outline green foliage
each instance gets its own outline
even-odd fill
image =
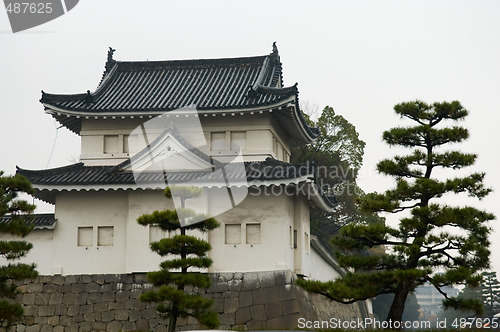
[[[170,318],[169,323],[169,331],[175,331],[178,317],[194,317],[202,324],[210,328],[215,328],[219,325],[217,314],[209,310],[213,302],[195,293],[194,289],[206,289],[210,287],[210,279],[207,274],[187,271],[191,268],[209,268],[213,261],[206,255],[211,248],[209,242],[185,234],[187,230],[198,230],[204,232],[214,229],[220,225],[214,218],[198,215],[195,211],[183,207],[173,210],[155,211],[151,214],[143,215],[138,218],[138,223],[145,226],[150,225],[157,225],[164,231],[180,233],[150,244],[151,250],[162,256],[171,257],[160,264],[160,271],[148,272],[148,279],[157,289],[145,292],[140,297],[141,301],[158,303],[156,309],[162,316]],[[198,196],[200,192],[196,187],[176,186],[172,188],[167,188],[164,193],[167,198],[179,197],[183,205],[186,199]],[[189,218],[205,219],[198,223],[188,224],[184,227],[181,226],[181,220],[189,220]]]
[[[318,210],[311,210],[311,232],[319,237],[323,243],[328,243],[331,236],[337,232],[340,227],[354,220],[360,220],[369,221],[374,219],[379,220],[376,215],[363,213],[358,209],[357,202],[358,196],[361,192],[356,183],[356,178],[363,161],[365,142],[360,139],[355,127],[343,117],[335,113],[332,107],[326,105],[316,123],[305,114],[308,124],[319,128],[320,134],[316,141],[310,144],[292,149],[291,161],[296,164],[314,164],[317,174],[317,180],[327,195],[334,195],[338,203],[336,211],[332,212],[326,212]]]
[[[483,300],[485,309],[485,315],[490,317],[500,312],[500,283],[497,279],[496,272],[482,272],[482,282],[480,288],[481,296]]]
[[[25,241],[14,241],[0,240],[0,256],[9,261],[9,265],[0,266],[0,326],[7,327],[20,320],[23,315],[23,309],[21,305],[13,302],[17,293],[15,284],[11,281],[22,280],[28,278],[35,278],[37,274],[34,263],[30,265],[10,262],[26,256],[29,250],[32,249],[32,244]],[[32,218],[30,214],[34,211],[35,206],[25,201],[18,198],[19,193],[23,193],[33,194],[33,189],[27,179],[21,175],[11,176],[3,176],[3,172],[0,170],[0,217],[7,215],[11,217],[8,222],[0,223],[0,233],[23,237],[27,235],[33,229]]]
[[[489,235],[492,231],[487,222],[494,219],[494,215],[469,206],[453,207],[437,200],[445,195],[463,193],[475,198],[482,199],[492,190],[483,186],[484,173],[474,173],[464,177],[452,177],[451,171],[475,164],[476,155],[453,151],[443,151],[443,146],[449,143],[458,143],[468,138],[468,130],[458,126],[444,127],[444,121],[456,121],[464,119],[468,113],[458,101],[429,104],[419,101],[397,104],[394,108],[401,117],[417,122],[414,126],[393,128],[384,132],[383,139],[390,145],[397,145],[413,149],[408,155],[383,160],[376,165],[379,172],[394,178],[396,187],[383,193],[370,193],[361,198],[361,209],[368,213],[388,212],[393,213],[408,211],[396,227],[388,226],[382,220],[370,224],[352,223],[343,227],[333,241],[338,248],[337,259],[342,266],[353,270],[337,280],[321,285],[314,282],[303,282],[306,289],[325,295],[334,300],[346,303],[369,298],[381,294],[395,294],[387,319],[401,320],[407,295],[427,281],[440,291],[442,287],[460,284],[477,286],[481,280],[480,271],[489,267]],[[449,308],[461,308],[481,312],[481,300],[445,296],[444,305]],[[437,169],[445,169],[450,177],[446,179],[437,179],[432,172]]]

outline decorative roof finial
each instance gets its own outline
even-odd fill
[[[85,97],[84,102],[88,105],[93,103],[93,96],[91,94],[90,90],[87,90],[87,95]]]
[[[117,61],[113,59],[113,55],[116,50],[111,47],[110,46],[108,52],[107,57],[107,61],[105,67],[105,71],[106,73],[110,72],[110,71],[116,62]]]
[[[273,41],[273,53],[277,54],[278,52],[277,46],[275,41],[274,43]]]

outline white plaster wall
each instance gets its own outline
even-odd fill
[[[341,276],[338,272],[319,255],[315,250],[311,248],[310,257],[310,268],[308,272],[308,277],[313,280],[317,280],[327,282],[325,281],[333,280]]]
[[[289,226],[293,223],[289,210],[289,203],[290,197],[284,196],[254,196],[250,195],[235,208],[215,217],[222,224],[218,229],[210,231],[209,237],[212,248],[210,255],[214,262],[209,272],[239,272],[294,269],[290,264],[291,249],[289,243]],[[244,225],[248,223],[261,223],[261,244],[245,244],[246,236],[245,227],[241,227],[241,244],[225,244],[225,224],[240,224]]]
[[[53,263],[53,270],[61,269],[63,275],[80,274],[101,274],[125,272],[125,238],[126,233],[125,224],[128,213],[127,197],[124,191],[100,191],[98,192],[64,192],[57,195],[55,215],[58,220],[58,224],[54,230]],[[114,238],[112,246],[97,246],[97,226],[114,226]],[[83,226],[93,227],[93,246],[77,246],[78,228]]]
[[[33,245],[33,249],[28,252],[27,256],[18,260],[8,261],[4,258],[0,258],[0,265],[6,265],[10,263],[16,263],[18,262],[28,264],[35,263],[38,273],[44,275],[48,275],[52,274],[52,258],[53,230],[45,229],[35,229],[24,238],[3,234],[1,236],[0,240],[11,241],[27,241]]]

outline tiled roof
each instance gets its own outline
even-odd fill
[[[282,67],[276,47],[268,56],[215,59],[160,61],[117,61],[112,58],[113,49],[109,54],[105,72],[102,80],[95,92],[68,95],[52,94],[42,92],[41,102],[66,110],[76,110],[89,113],[129,111],[133,112],[150,111],[167,111],[194,104],[199,110],[210,109],[246,108],[271,104],[297,93],[296,87],[282,88]]]
[[[49,213],[45,214],[34,214],[32,215],[33,219],[32,222],[35,226],[35,229],[50,229],[54,228],[56,222],[55,215],[52,213]],[[8,215],[3,215],[5,216],[0,217],[0,223],[4,223],[10,221],[12,216]]]
[[[56,119],[72,131],[79,133],[81,129],[81,116],[101,116],[105,114],[113,116],[139,116],[145,114],[159,114],[194,104],[198,111],[248,109],[255,109],[292,101],[298,110],[298,86],[282,87],[282,66],[277,48],[273,44],[273,52],[268,55],[251,57],[215,59],[159,61],[117,61],[112,58],[114,50],[110,48],[103,78],[94,92],[67,95],[43,93],[40,100]],[[296,111],[298,115],[293,115],[305,129],[310,137],[315,138],[318,134],[315,128],[309,128],[300,113]]]
[[[127,184],[132,185],[136,183],[136,179],[133,172],[127,171],[121,171],[117,166],[86,166],[82,163],[78,163],[63,167],[44,170],[27,170],[18,168],[17,173],[21,174],[28,178],[35,185],[58,185],[63,186],[82,185]],[[291,179],[312,174],[312,170],[305,166],[299,166],[283,162],[275,161],[270,158],[263,162],[245,162],[243,168],[235,167],[230,168],[230,172],[226,174],[228,180],[241,178],[240,170],[246,172],[247,182],[256,181],[276,180]],[[185,172],[173,172],[169,174],[169,180],[178,183],[192,180],[214,172],[210,171],[187,171]],[[162,172],[144,172],[138,174],[137,182],[145,183],[149,182],[156,183],[165,179],[165,174]],[[214,181],[221,180],[214,177]]]
[[[72,186],[87,186],[126,185],[133,186],[137,183],[146,184],[156,184],[165,182],[165,174],[161,172],[145,172],[136,174],[136,179],[131,171],[121,171],[117,166],[84,166],[83,162],[64,167],[45,170],[27,170],[18,168],[17,173],[21,174],[28,178],[36,188],[42,189],[49,186],[67,187],[70,191]],[[243,167],[229,167],[225,173],[208,171],[174,172],[168,174],[168,183],[181,183],[203,178],[206,183],[212,181],[217,184],[236,181],[246,177],[248,184],[258,185],[263,183],[282,180],[286,184],[288,180],[306,177],[310,180],[315,180],[314,172],[308,165],[295,165],[278,161],[268,158],[265,162],[245,162]],[[336,198],[320,194],[328,206],[332,207],[336,205]]]

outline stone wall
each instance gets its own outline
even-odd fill
[[[25,307],[25,319],[12,330],[21,331],[166,331],[167,320],[160,318],[154,308],[154,304],[141,303],[138,298],[142,292],[153,287],[146,280],[145,274],[116,275],[40,276],[36,280],[20,283],[18,299]],[[311,295],[294,285],[294,276],[291,271],[271,271],[267,272],[233,273],[221,273],[211,274],[212,287],[205,292],[205,296],[214,300],[213,310],[219,313],[220,329],[254,330],[259,329],[290,329],[297,328],[297,321],[301,317],[311,320],[325,320],[335,317],[343,319],[352,319],[361,317],[361,311],[358,304],[344,305],[329,301],[318,295]],[[201,329],[195,319],[179,319],[178,325],[180,330]]]

